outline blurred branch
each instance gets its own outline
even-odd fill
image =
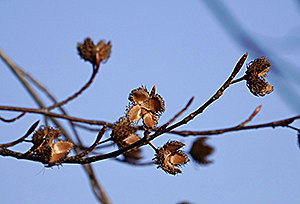
[[[50,100],[56,104],[57,102],[55,98],[41,83],[36,80],[30,75],[23,70],[20,69],[24,75],[26,77],[35,85],[43,92],[47,95]],[[79,136],[74,126],[74,123],[71,121],[69,121],[69,123],[76,138],[80,146],[81,145],[83,144],[81,142]],[[59,109],[64,115],[68,115],[65,110],[61,107],[59,107]],[[46,117],[45,118],[46,120]],[[47,120],[46,121],[47,123]]]
[[[274,49],[267,46],[262,41],[258,41],[251,32],[246,28],[245,23],[240,23],[238,19],[234,16],[232,11],[226,6],[225,1],[218,1],[218,3],[208,0],[199,0],[204,3],[216,18],[219,22],[219,24],[229,35],[233,40],[237,44],[245,50],[248,50],[253,57],[262,56],[267,56],[271,59],[274,64],[270,73],[273,75],[273,79],[276,83],[277,90],[283,100],[292,108],[294,112],[299,113],[299,98],[300,100],[299,90],[295,90],[290,87],[296,87],[291,85],[293,81],[299,88],[299,79],[300,77],[299,66],[292,65],[289,61],[282,58],[282,54],[276,54]],[[297,32],[294,36],[298,36]],[[285,80],[288,78],[290,80]]]
[[[60,118],[75,122],[88,123],[86,124],[97,125],[105,125],[107,122],[101,121],[84,119],[70,116],[62,114],[60,114],[49,112],[48,111],[46,108],[39,109],[29,108],[16,107],[6,106],[0,106],[0,110],[12,111],[17,112],[23,112],[32,113],[41,114],[45,116],[48,116],[56,118]],[[106,125],[109,127],[113,126],[112,125],[110,122]]]
[[[0,121],[1,120],[5,122],[12,122],[16,121],[16,120],[21,118],[22,117],[27,113],[25,112],[22,113],[18,116],[14,118],[10,119],[7,119],[0,117]]]
[[[30,95],[38,105],[41,109],[46,110],[44,104],[30,85],[24,78],[24,76],[27,76],[19,67],[15,65],[11,59],[0,49],[0,57],[4,62],[11,70],[29,93]],[[88,173],[91,180],[92,187],[94,192],[98,191],[95,195],[99,200],[100,202],[105,203],[110,203],[109,199],[100,185],[97,181],[97,180],[92,170],[92,168],[90,164],[83,166],[86,172],[87,173]],[[11,155],[11,154],[15,155],[13,157],[21,159],[28,157],[28,161],[29,160],[39,161],[45,164],[48,164],[40,157],[35,157],[35,155],[33,155],[29,154],[25,155],[21,153],[13,153],[13,151],[0,147],[0,155],[5,156]],[[51,117],[50,118],[55,125],[61,130],[63,134],[68,140],[72,141],[71,137],[69,136],[63,127],[55,118]],[[75,148],[76,153],[79,154],[79,149]],[[51,116],[46,113],[42,114],[45,116]],[[73,129],[73,130],[76,135],[76,132],[74,128]],[[54,97],[52,97],[54,100],[55,101]]]

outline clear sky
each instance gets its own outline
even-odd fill
[[[91,73],[90,64],[81,60],[77,54],[76,45],[87,37],[97,42],[101,39],[110,40],[112,45],[111,57],[106,64],[102,65],[100,72],[93,85],[76,100],[66,105],[69,115],[112,122],[123,116],[129,92],[143,84],[150,88],[155,84],[158,93],[163,97],[166,103],[166,111],[160,119],[159,124],[166,122],[185,106],[190,97],[195,96],[195,100],[188,110],[194,110],[205,102],[224,82],[241,56],[249,50],[247,62],[259,56],[250,43],[245,46],[235,34],[245,31],[264,52],[268,56],[278,72],[271,71],[269,81],[276,88],[273,93],[263,98],[258,98],[251,95],[243,82],[229,88],[221,98],[181,130],[207,130],[234,126],[245,120],[258,105],[262,104],[262,109],[251,124],[256,124],[286,118],[299,114],[299,35],[299,1],[259,0],[248,1],[228,0],[223,2],[230,14],[235,17],[242,28],[238,29],[231,24],[226,24],[228,14],[216,15],[212,12],[212,4],[202,1],[13,1],[1,0],[0,5],[0,47],[21,67],[40,81],[61,101],[77,90],[87,81]],[[193,203],[300,203],[300,161],[295,132],[284,128],[268,129],[231,133],[212,137],[207,142],[217,149],[210,158],[215,163],[204,167],[196,165],[192,160],[183,169],[183,174],[175,176],[168,175],[154,166],[136,167],[112,160],[98,162],[93,165],[98,179],[113,203],[177,203],[184,200]],[[18,160],[7,157],[0,157],[0,203],[98,203],[92,192],[86,175],[79,165],[64,165],[58,168],[46,169],[39,163]],[[37,107],[7,67],[0,61],[0,104],[27,107]],[[39,115],[29,114],[22,119],[8,124],[0,121],[0,143],[12,141],[23,135],[34,122],[43,118]],[[153,141],[154,145],[161,146],[169,140],[179,140],[187,144],[184,150],[189,150],[194,137],[184,138],[166,134]],[[79,130],[84,142],[87,146],[93,142],[97,134]],[[149,161],[154,157],[151,147],[143,147],[144,161]],[[15,113],[0,111],[1,117],[15,117]],[[13,149],[24,152],[31,146],[19,145]],[[210,1],[217,5],[220,1]],[[246,70],[244,66],[239,76]],[[294,124],[299,128],[299,122]]]

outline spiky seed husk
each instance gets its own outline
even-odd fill
[[[273,86],[270,85],[265,79],[267,72],[269,71],[272,64],[265,58],[267,57],[260,57],[250,62],[247,66],[246,76],[245,77],[247,82],[247,86],[251,93],[256,96],[265,96],[266,94],[270,94],[273,90]]]
[[[178,167],[180,167],[188,162],[189,160],[186,154],[180,150],[179,149],[184,146],[184,144],[180,142],[176,141],[170,141],[172,142],[167,142],[163,147],[159,148],[155,155],[153,159],[155,164],[159,164],[157,168],[161,168],[163,170],[167,173],[174,175],[175,175],[182,172]]]

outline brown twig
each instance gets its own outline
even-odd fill
[[[100,130],[94,143],[87,149],[81,153],[75,156],[67,158],[66,160],[70,159],[74,159],[81,158],[85,156],[91,152],[98,144],[99,140],[100,141],[106,130],[107,125],[104,125],[102,129]]]
[[[216,130],[204,131],[197,132],[187,131],[171,131],[167,133],[175,134],[183,136],[196,135],[212,135],[221,134],[227,132],[239,131],[241,130],[254,129],[270,127],[274,127],[272,128],[283,126],[281,127],[286,127],[294,121],[300,119],[300,115],[293,117],[282,120],[257,125],[247,126],[242,126],[244,127],[237,126],[230,128]],[[81,164],[90,163],[110,158],[113,158],[118,156],[133,148],[135,148],[145,144],[149,141],[153,140],[154,138],[150,136],[151,137],[144,137],[138,141],[122,149],[117,150],[110,153],[91,157],[87,158],[83,158],[78,160],[69,160],[65,162],[67,163],[79,163]]]
[[[290,128],[289,124],[290,124],[294,121],[300,119],[300,115],[293,117],[277,121],[266,123],[256,125],[246,126],[240,126],[240,125],[228,128],[219,129],[215,130],[201,131],[171,131],[167,133],[174,134],[186,137],[188,136],[211,135],[215,135],[224,134],[222,133],[237,131],[255,129],[272,127],[273,128],[281,126]]]
[[[75,123],[74,126],[79,127],[77,128],[81,128],[87,130],[91,132],[99,132],[100,130],[100,128],[96,128],[88,127],[84,125]]]
[[[167,125],[167,126],[177,119],[184,111],[186,111],[191,104],[194,99],[194,95],[188,102],[184,108],[173,117],[170,121],[166,123]]]
[[[91,85],[97,73],[98,73],[99,67],[95,68],[97,69],[93,69],[93,72],[89,80],[79,91],[75,93],[71,96],[64,100],[58,103],[53,104],[53,105],[48,107],[47,109],[50,110],[56,107],[61,106],[69,102],[74,99],[79,95]]]
[[[39,120],[37,121],[32,125],[24,136],[20,138],[15,141],[8,143],[4,144],[0,144],[0,147],[2,147],[6,148],[12,146],[13,146],[24,141],[35,129],[39,123],[40,122]]]
[[[233,80],[232,79],[231,84],[237,83],[246,79],[246,75],[243,76],[235,80]]]
[[[45,116],[48,116],[56,118],[60,118],[75,122],[88,123],[86,124],[97,125],[104,125],[108,122],[94,120],[90,120],[79,118],[74,117],[56,113],[48,112],[47,109],[42,108],[44,109],[25,108],[18,107],[4,106],[0,106],[0,110],[12,111],[19,112],[24,112],[41,114]],[[112,127],[113,125],[112,123],[108,123],[107,126],[108,127]]]
[[[14,118],[10,119],[7,119],[0,117],[0,121],[1,120],[5,122],[12,122],[16,121],[16,120],[21,118],[22,117],[27,113],[25,112],[22,113],[18,116]]]
[[[36,155],[29,154],[25,154],[18,152],[13,151],[2,147],[0,145],[0,155],[2,156],[6,156],[13,157],[17,159],[21,159],[33,161],[40,162],[44,164],[47,164],[47,160],[46,162],[45,159],[41,157],[37,157]]]
[[[193,96],[182,110],[179,112],[169,121],[156,130],[156,132],[159,132],[163,130],[170,124],[174,121],[186,110],[187,110],[187,109],[191,104],[194,99],[194,96]]]
[[[243,126],[252,120],[260,110],[262,106],[263,105],[259,105],[253,112],[248,119],[240,124],[239,126]]]
[[[287,127],[291,129],[295,130],[300,133],[300,129],[298,128],[293,127],[293,126],[288,125],[285,127]]]

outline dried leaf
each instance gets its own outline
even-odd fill
[[[190,152],[189,152],[193,159],[199,164],[206,165],[210,163],[212,163],[213,162],[209,160],[206,158],[214,152],[214,148],[206,144],[205,142],[207,138],[208,137],[201,137],[197,139],[196,139],[193,144],[191,148]]]

